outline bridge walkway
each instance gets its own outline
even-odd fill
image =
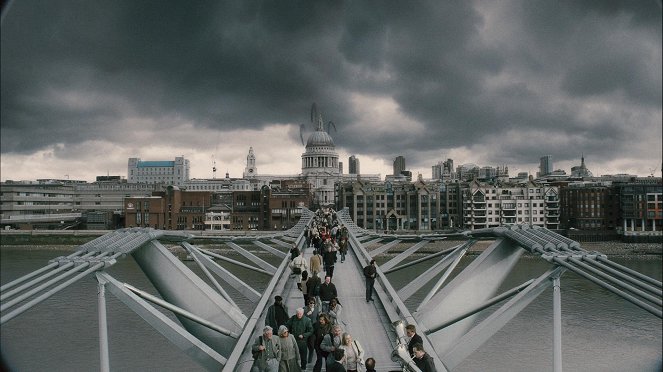
[[[353,251],[349,249],[345,262],[341,263],[340,256],[335,266],[332,282],[337,288],[339,300],[342,306],[341,318],[343,330],[351,334],[363,347],[365,354],[365,358],[371,357],[376,360],[376,370],[381,371],[401,370],[400,364],[391,361],[391,353],[395,346],[395,333],[390,331],[392,327],[377,294],[372,295],[375,301],[367,303],[365,299],[365,283],[361,264]],[[287,293],[284,298],[290,314],[294,314],[296,308],[304,306],[303,293],[297,289],[295,276],[291,276],[285,289]],[[308,260],[313,254],[313,248],[305,248],[304,257]],[[315,355],[312,362],[307,365],[307,371],[312,371],[315,360]],[[321,273],[321,280],[324,280],[323,273]],[[376,290],[379,285],[376,281]]]

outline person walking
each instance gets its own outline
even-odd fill
[[[281,357],[278,372],[302,372],[299,363],[300,358],[298,346],[294,336],[289,333],[287,326],[283,325],[279,329],[278,333],[279,337],[279,344],[281,352]]]
[[[360,344],[357,340],[353,340],[352,336],[348,333],[344,333],[342,336],[342,343],[340,349],[344,349],[344,358],[342,363],[346,371],[351,372],[356,372],[363,367],[364,363],[364,351]]]
[[[363,268],[363,272],[365,277],[366,283],[366,289],[365,296],[366,302],[373,301],[372,297],[374,289],[375,279],[377,276],[377,272],[375,260],[371,260],[369,264]]]
[[[324,244],[323,251],[323,262],[325,271],[327,276],[333,276],[334,267],[336,260],[336,251],[330,239],[326,239]]]
[[[298,284],[298,289],[302,292],[304,300],[304,305],[302,306],[307,306],[309,297],[308,292],[308,287],[309,275],[307,271],[303,271],[301,276],[301,280]]]
[[[319,274],[322,270],[323,260],[317,249],[312,253],[314,254],[309,258],[309,263],[310,273],[313,274]]]
[[[309,300],[313,298],[316,302],[316,307],[317,305],[320,312],[321,306],[320,297],[319,299],[321,285],[322,283],[317,273],[313,273],[309,279],[307,283],[307,291]]]
[[[289,318],[287,307],[283,303],[282,297],[279,295],[275,296],[275,300],[274,304],[269,307],[266,316],[265,323],[273,329],[279,329],[280,326],[285,324]]]
[[[307,349],[308,355],[307,362],[311,364],[313,356],[315,352],[315,341],[316,337],[315,336],[316,326],[318,322],[319,310],[316,302],[314,298],[310,298],[307,305],[304,309],[304,315],[310,319],[313,327],[313,331],[307,340]]]
[[[305,271],[307,271],[308,267],[307,261],[304,257],[303,254],[301,254],[297,256],[290,262],[290,267],[292,271],[292,274],[297,276],[298,281],[301,280],[301,273]]]
[[[409,337],[408,348],[408,352],[410,356],[414,358],[414,345],[419,344],[423,345],[423,341],[421,337],[421,336],[416,333],[416,328],[414,324],[408,324],[405,329],[407,337]]]
[[[323,341],[325,336],[331,335],[332,331],[332,327],[326,313],[320,313],[318,317],[318,322],[314,325],[314,329],[316,358],[317,358],[313,369],[314,372],[320,372],[322,368],[323,359],[328,358],[329,356],[329,352],[322,350],[321,345]]]
[[[348,248],[348,243],[347,239],[343,238],[342,237],[339,241],[339,248],[338,248],[341,258],[341,262],[342,264],[345,260],[347,254]]]
[[[313,332],[313,329],[311,321],[308,317],[304,316],[304,308],[298,308],[295,314],[290,318],[286,324],[291,334],[295,338],[300,356],[301,370],[306,369],[308,348],[307,344],[308,338]]]
[[[332,333],[325,335],[321,344],[321,349],[329,354],[326,360],[326,365],[329,369],[329,365],[333,363],[334,359],[330,356],[338,349],[339,349],[342,343],[342,328],[339,324],[332,327]]]
[[[341,312],[343,307],[339,304],[337,299],[335,298],[334,298],[330,300],[329,305],[327,312],[327,313],[332,324],[332,325],[341,324],[345,325],[340,316],[341,316]]]
[[[279,364],[281,357],[281,353],[279,343],[273,336],[273,329],[269,326],[265,326],[262,335],[258,337],[252,347],[254,362],[250,372],[278,372]]]
[[[329,308],[329,302],[333,299],[337,298],[338,296],[337,290],[335,285],[331,281],[331,275],[326,275],[324,283],[320,284],[319,295],[320,299],[322,303],[322,312],[327,312]]]
[[[329,372],[345,372],[346,370],[344,366],[343,367],[344,354],[344,350],[340,349],[338,349],[333,352],[333,356],[332,361],[327,367],[326,371]]]
[[[414,357],[414,361],[417,367],[423,372],[437,372],[436,369],[435,364],[432,357],[427,353],[425,351],[422,344],[417,344],[413,346],[415,356]]]

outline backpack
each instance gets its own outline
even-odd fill
[[[313,292],[312,292],[314,296],[319,296],[320,290],[320,282],[316,282],[316,283],[313,289]]]

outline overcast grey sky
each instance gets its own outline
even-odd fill
[[[338,131],[331,133],[347,172],[347,156],[359,156],[362,173],[390,174],[394,157],[404,155],[409,169],[430,179],[432,164],[451,157],[457,164],[508,165],[512,174],[522,171],[536,172],[540,156],[552,154],[555,167],[570,171],[584,153],[587,165],[595,175],[617,173],[648,175],[653,168],[660,176],[662,159],[661,0],[623,1],[211,1],[54,1],[20,0],[3,9],[1,56],[1,179],[65,178],[89,180],[106,174],[126,176],[128,157],[139,157],[145,160],[170,160],[183,155],[192,161],[191,177],[212,178],[212,161],[216,161],[219,176],[241,177],[249,147],[254,147],[259,174],[295,174],[301,171],[300,123],[312,130],[309,107],[316,101],[325,121],[333,121]]]

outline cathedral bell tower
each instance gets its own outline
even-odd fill
[[[254,152],[252,147],[250,147],[249,152],[247,156],[247,161],[245,169],[243,174],[243,178],[251,178],[256,176],[257,174],[256,162]]]

